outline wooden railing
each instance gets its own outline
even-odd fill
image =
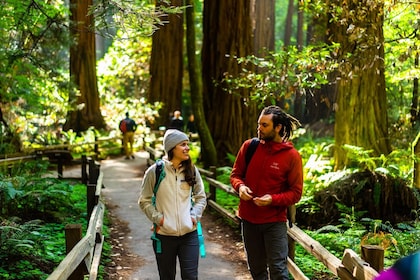
[[[301,245],[305,250],[311,254],[328,268],[330,272],[341,279],[350,280],[373,280],[379,273],[369,263],[361,258],[351,249],[346,249],[341,260],[331,253],[317,241],[312,238],[303,231],[297,225],[293,224],[293,226],[288,228],[289,244],[288,268],[291,275],[296,279],[308,279],[294,262],[294,254],[295,242]],[[205,169],[199,168],[200,173],[204,179],[209,183],[208,205],[221,215],[239,226],[241,221],[238,216],[225,209],[217,203],[216,189],[218,189],[230,195],[238,197],[237,192],[229,185],[224,184],[216,180],[217,175],[215,166],[210,171]],[[151,165],[154,161],[162,155],[162,152],[151,147],[147,147],[146,150],[149,154],[148,164]],[[377,258],[374,255],[372,259]],[[376,250],[379,248],[373,248]]]
[[[89,273],[89,279],[94,280],[97,278],[104,240],[102,233],[104,212],[105,212],[105,205],[100,201],[101,191],[103,184],[103,174],[100,170],[100,165],[92,160],[88,160],[88,179],[86,183],[87,187],[87,210],[89,219],[88,228],[84,237],[82,239],[82,226],[79,224],[70,224],[65,227],[66,245],[67,255],[53,272],[46,280],[58,280],[70,278],[73,280],[81,280],[85,279],[85,275]],[[82,167],[82,177],[86,170]]]
[[[100,170],[100,166],[94,159],[83,156],[78,160],[74,160],[68,150],[60,150],[55,147],[55,149],[46,149],[41,151],[37,151],[34,155],[29,155],[0,159],[0,165],[7,165],[11,174],[11,169],[14,164],[18,164],[24,161],[30,161],[48,158],[50,162],[57,165],[58,178],[63,178],[63,169],[64,165],[77,163],[81,165],[81,173],[80,177],[70,179],[79,179],[86,187],[88,228],[84,237],[82,239],[82,224],[72,224],[66,225],[65,229],[66,247],[67,255],[53,272],[47,279],[52,280],[66,279],[70,277],[73,280],[83,280],[85,274],[89,274],[89,279],[93,280],[97,278],[98,270],[101,257],[104,238],[102,234],[103,220],[105,208],[104,204],[100,201],[101,191],[103,184],[103,174]]]

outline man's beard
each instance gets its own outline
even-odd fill
[[[270,132],[272,133],[261,135],[259,131],[258,134],[258,138],[261,140],[267,141],[265,142],[272,141],[275,137],[275,135],[273,131]]]

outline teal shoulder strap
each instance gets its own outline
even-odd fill
[[[159,158],[156,162],[155,175],[155,185],[154,185],[152,201],[153,206],[157,205],[156,204],[156,195],[159,188],[159,186],[161,182],[164,178],[166,174],[165,173],[164,168],[164,164],[162,160],[160,159]]]
[[[156,194],[158,190],[159,186],[161,182],[164,178],[165,176],[164,165],[163,160],[159,159],[156,161],[155,174],[155,183],[153,191],[152,204],[154,206],[156,206]],[[161,242],[156,236],[156,230],[158,225],[154,224],[154,230],[151,239],[155,241],[156,243],[156,253],[162,253]]]

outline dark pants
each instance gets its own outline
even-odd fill
[[[156,244],[153,240],[153,247],[155,252],[159,274],[161,280],[174,280],[176,273],[176,259],[179,258],[181,273],[181,278],[187,280],[193,280],[198,279],[199,246],[197,230],[192,232],[179,237],[175,236],[166,236],[157,234],[156,236],[161,242],[162,253],[156,253]]]
[[[243,220],[242,227],[242,232],[244,244],[247,256],[248,266],[254,280],[280,280],[289,279],[289,274],[287,268],[288,245],[287,230],[286,223],[277,223],[253,224]],[[268,278],[268,270],[269,272],[270,278]]]

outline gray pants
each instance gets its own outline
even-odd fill
[[[245,221],[242,222],[242,234],[246,252],[249,270],[254,280],[285,280],[289,279],[289,274],[287,268],[288,245],[287,230],[286,223],[277,223],[255,224]],[[269,273],[270,278],[267,277]]]

